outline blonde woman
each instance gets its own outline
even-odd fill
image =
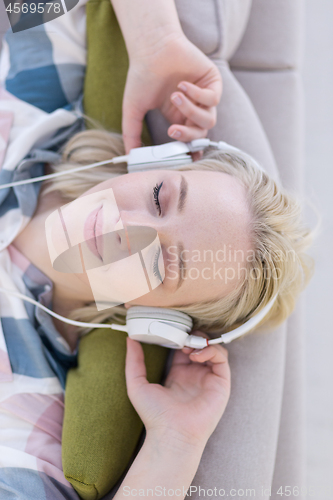
[[[88,282],[82,276],[59,273],[51,267],[44,230],[45,219],[55,208],[96,190],[112,188],[123,225],[150,226],[157,231],[162,248],[166,275],[163,283],[151,292],[111,311],[111,315],[124,315],[130,305],[144,305],[172,308],[188,313],[194,320],[194,327],[212,334],[227,330],[251,317],[259,306],[264,306],[278,292],[278,297],[266,319],[273,327],[280,324],[292,313],[298,295],[308,282],[311,272],[311,258],[305,253],[311,241],[311,232],[302,222],[302,212],[299,202],[260,169],[240,154],[227,154],[211,150],[200,162],[170,170],[157,169],[128,175],[125,164],[109,165],[56,178],[45,183],[34,218],[15,240],[14,244],[24,251],[25,255],[52,279],[55,285],[53,300],[55,312],[93,322],[108,319],[110,312],[98,313],[95,306],[77,308],[81,300],[82,305],[94,301]],[[67,144],[63,153],[63,164],[52,166],[49,171],[59,171],[123,155],[124,148],[121,136],[100,130],[78,133]],[[186,185],[186,202],[180,212],[177,208],[180,191]],[[187,275],[179,268],[177,246],[181,240],[181,256],[187,267]],[[74,329],[57,321],[57,327],[64,333]],[[72,345],[76,345],[78,333],[73,338],[66,336]]]
[[[1,215],[1,285],[21,290],[62,314],[88,321],[104,321],[110,313],[96,314],[90,288],[75,276],[56,274],[49,262],[43,226],[47,213],[93,189],[100,182],[110,182],[128,222],[151,224],[157,229],[172,255],[181,235],[188,267],[200,272],[189,273],[179,290],[186,286],[186,293],[171,293],[175,272],[150,294],[131,303],[169,307],[185,311],[193,317],[196,327],[211,334],[229,329],[251,317],[260,303],[264,304],[277,292],[279,297],[266,320],[267,324],[283,326],[265,334],[255,333],[230,347],[234,378],[228,414],[225,409],[229,397],[230,377],[226,351],[220,346],[196,354],[188,350],[178,351],[165,388],[149,386],[146,382],[142,354],[137,344],[129,341],[126,373],[129,396],[153,439],[147,440],[123,485],[136,489],[162,485],[184,495],[197,470],[197,480],[219,481],[222,486],[245,487],[271,485],[282,403],[285,329],[281,322],[292,312],[298,295],[310,276],[311,262],[305,253],[312,236],[302,224],[300,205],[276,182],[277,170],[262,128],[247,98],[233,78],[224,60],[215,60],[223,75],[224,99],[217,113],[217,125],[210,135],[237,145],[255,156],[271,176],[265,174],[239,156],[207,154],[203,161],[175,172],[163,171],[110,177],[111,166],[75,179],[44,186],[38,198],[38,187],[0,192],[3,211]],[[1,376],[4,383],[1,415],[6,445],[2,444],[1,488],[9,498],[13,489],[19,498],[77,498],[76,493],[64,479],[61,464],[61,433],[64,385],[68,368],[75,365],[77,340],[80,334],[13,298],[1,296]],[[39,161],[50,162],[50,170],[105,159],[124,153],[121,137],[98,131],[75,135],[64,149],[62,165],[52,165],[52,152],[59,143],[54,138],[58,129],[65,129],[69,138],[79,127],[76,114],[62,110],[52,113],[48,106],[54,97],[63,98],[63,93],[46,88],[45,109],[34,101],[22,102],[27,98],[35,98],[35,92],[16,94],[15,72],[8,77],[10,95],[2,91],[0,105],[10,129],[11,113],[15,114],[8,152],[0,174],[2,184],[26,175],[37,176],[43,172],[37,158],[23,168],[20,162],[34,145],[49,141],[50,152]],[[166,212],[167,193],[180,188],[181,175],[188,183],[188,205],[180,218]],[[85,39],[79,5],[66,15],[69,21],[63,33],[66,48]],[[202,115],[200,135],[204,135],[215,122],[214,108]],[[71,71],[76,71],[84,58],[81,54],[61,82],[72,96]],[[225,247],[232,250],[229,261],[231,272],[226,281],[220,256]],[[184,123],[174,123],[168,133],[181,130],[186,141],[194,137]],[[11,36],[11,54],[20,53],[20,65],[24,42],[15,47],[15,41],[25,39]],[[152,135],[162,141],[166,131],[153,120]],[[45,87],[48,75],[49,66],[35,83]],[[49,48],[38,35],[38,56]],[[145,102],[136,119],[139,123],[151,103]],[[205,252],[210,260],[203,265],[197,258]],[[187,395],[191,404],[184,405],[179,401]],[[136,123],[133,137],[138,141],[139,129]],[[119,307],[117,317],[125,314],[125,307]],[[149,212],[142,203],[149,203],[154,212]],[[218,433],[207,443],[218,424]],[[129,496],[127,489],[116,496]],[[128,148],[132,138],[125,137]],[[124,168],[114,173],[125,174]],[[214,263],[219,266],[214,276]],[[23,78],[29,87],[29,78]]]
[[[274,327],[282,323],[293,310],[298,295],[307,283],[311,273],[311,260],[305,252],[311,241],[311,233],[303,224],[300,204],[253,162],[241,154],[226,154],[211,150],[202,160],[175,170],[158,169],[127,175],[125,165],[109,165],[45,182],[40,194],[37,208],[31,220],[13,241],[11,253],[20,255],[52,281],[52,307],[55,312],[87,321],[103,321],[111,317],[117,320],[133,304],[173,308],[192,315],[195,328],[212,334],[229,329],[251,317],[277,293],[277,299],[264,321]],[[126,373],[129,396],[146,427],[147,437],[144,445],[115,498],[125,495],[124,488],[157,487],[166,472],[169,479],[165,485],[172,489],[188,488],[199,463],[205,446],[225,409],[229,397],[230,377],[226,350],[221,346],[211,346],[199,352],[186,348],[176,354],[164,388],[158,389],[146,381],[142,350],[135,341],[128,341]],[[161,284],[149,293],[126,304],[101,313],[97,312],[87,278],[81,274],[64,274],[54,270],[50,262],[45,233],[45,220],[54,210],[69,202],[98,190],[102,192],[111,187],[124,225],[150,226],[157,231],[162,245],[166,274]],[[64,147],[62,164],[49,166],[49,171],[58,171],[93,162],[106,160],[125,153],[121,136],[99,130],[77,133]],[[180,278],[178,266],[168,269],[168,261],[180,238],[182,242],[183,256],[193,255],[187,259],[187,278],[183,277],[181,287],[177,287]],[[80,335],[77,329],[54,320],[56,328],[74,351]],[[212,274],[215,265],[222,259],[216,257],[227,246],[230,260],[225,260],[219,273]],[[180,192],[186,184],[186,202],[179,212],[178,207]],[[209,250],[214,257],[208,262],[197,258]],[[177,475],[178,461],[188,463],[181,474]],[[191,280],[191,269],[199,270]],[[73,223],[81,224],[78,213]],[[227,272],[241,270],[232,274],[227,281]],[[124,288],[134,285],[124,282]],[[148,475],[144,472],[148,466],[150,471]]]

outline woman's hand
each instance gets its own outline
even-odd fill
[[[124,93],[122,129],[126,152],[135,147],[141,146],[142,123],[145,115],[148,111],[157,108],[172,125],[168,128],[168,135],[174,139],[186,142],[198,138],[205,137],[209,129],[216,124],[216,107],[220,100],[222,92],[222,81],[220,73],[216,65],[182,34],[174,33],[169,36],[162,37],[158,45],[147,46],[138,48],[137,53],[130,53],[130,64]]]
[[[126,369],[126,379],[128,395],[133,405],[146,427],[147,435],[176,440],[185,445],[205,445],[218,423],[225,410],[230,394],[230,373],[227,350],[219,344],[209,346],[199,351],[187,348],[175,352],[171,369],[164,386],[157,384],[151,384],[147,381],[143,350],[139,342],[133,340],[128,337],[127,342]],[[200,332],[195,333],[205,335]]]

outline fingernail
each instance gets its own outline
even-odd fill
[[[172,99],[173,103],[177,105],[181,105],[182,104],[182,100],[179,95],[176,95],[172,97]]]
[[[203,353],[203,349],[199,349],[201,350],[195,350],[192,354],[196,355],[201,353],[202,351]]]
[[[187,92],[187,86],[184,84],[182,83],[178,85],[178,88],[184,92]]]
[[[175,138],[179,138],[181,136],[181,132],[179,130],[175,130],[170,136],[170,137]]]

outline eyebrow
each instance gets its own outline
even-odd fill
[[[188,184],[184,176],[182,174],[181,177],[180,190],[179,195],[178,204],[177,208],[178,212],[182,212],[184,208],[186,201],[188,189]]]
[[[186,267],[186,263],[182,258],[182,254],[184,250],[184,245],[183,247],[182,243],[178,242],[177,248],[178,252],[178,256],[179,260],[178,259],[179,265],[179,279],[178,281],[176,290],[178,290],[182,284],[186,276],[187,269]]]
[[[182,284],[186,276],[186,262],[183,260],[182,255],[184,248],[183,244],[179,241],[177,247],[178,251],[179,273],[179,278],[176,290],[178,290]],[[186,202],[188,189],[188,183],[183,175],[181,175],[181,179],[179,197],[178,202],[177,209],[179,213],[183,211]]]

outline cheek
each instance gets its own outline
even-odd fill
[[[135,255],[121,261],[117,262],[105,267],[108,269],[99,268],[87,272],[98,310],[106,309],[108,302],[117,305],[132,300],[148,292],[149,291],[144,274],[141,268],[138,255]]]
[[[135,300],[145,295],[149,294],[149,288],[147,282],[145,273],[138,253],[124,259],[111,264],[87,271],[88,278],[98,311],[117,305]]]
[[[128,305],[131,306],[137,305],[153,307],[167,307],[171,305],[172,300],[172,296],[169,296],[165,291],[162,284],[150,292],[138,298],[127,302]]]

